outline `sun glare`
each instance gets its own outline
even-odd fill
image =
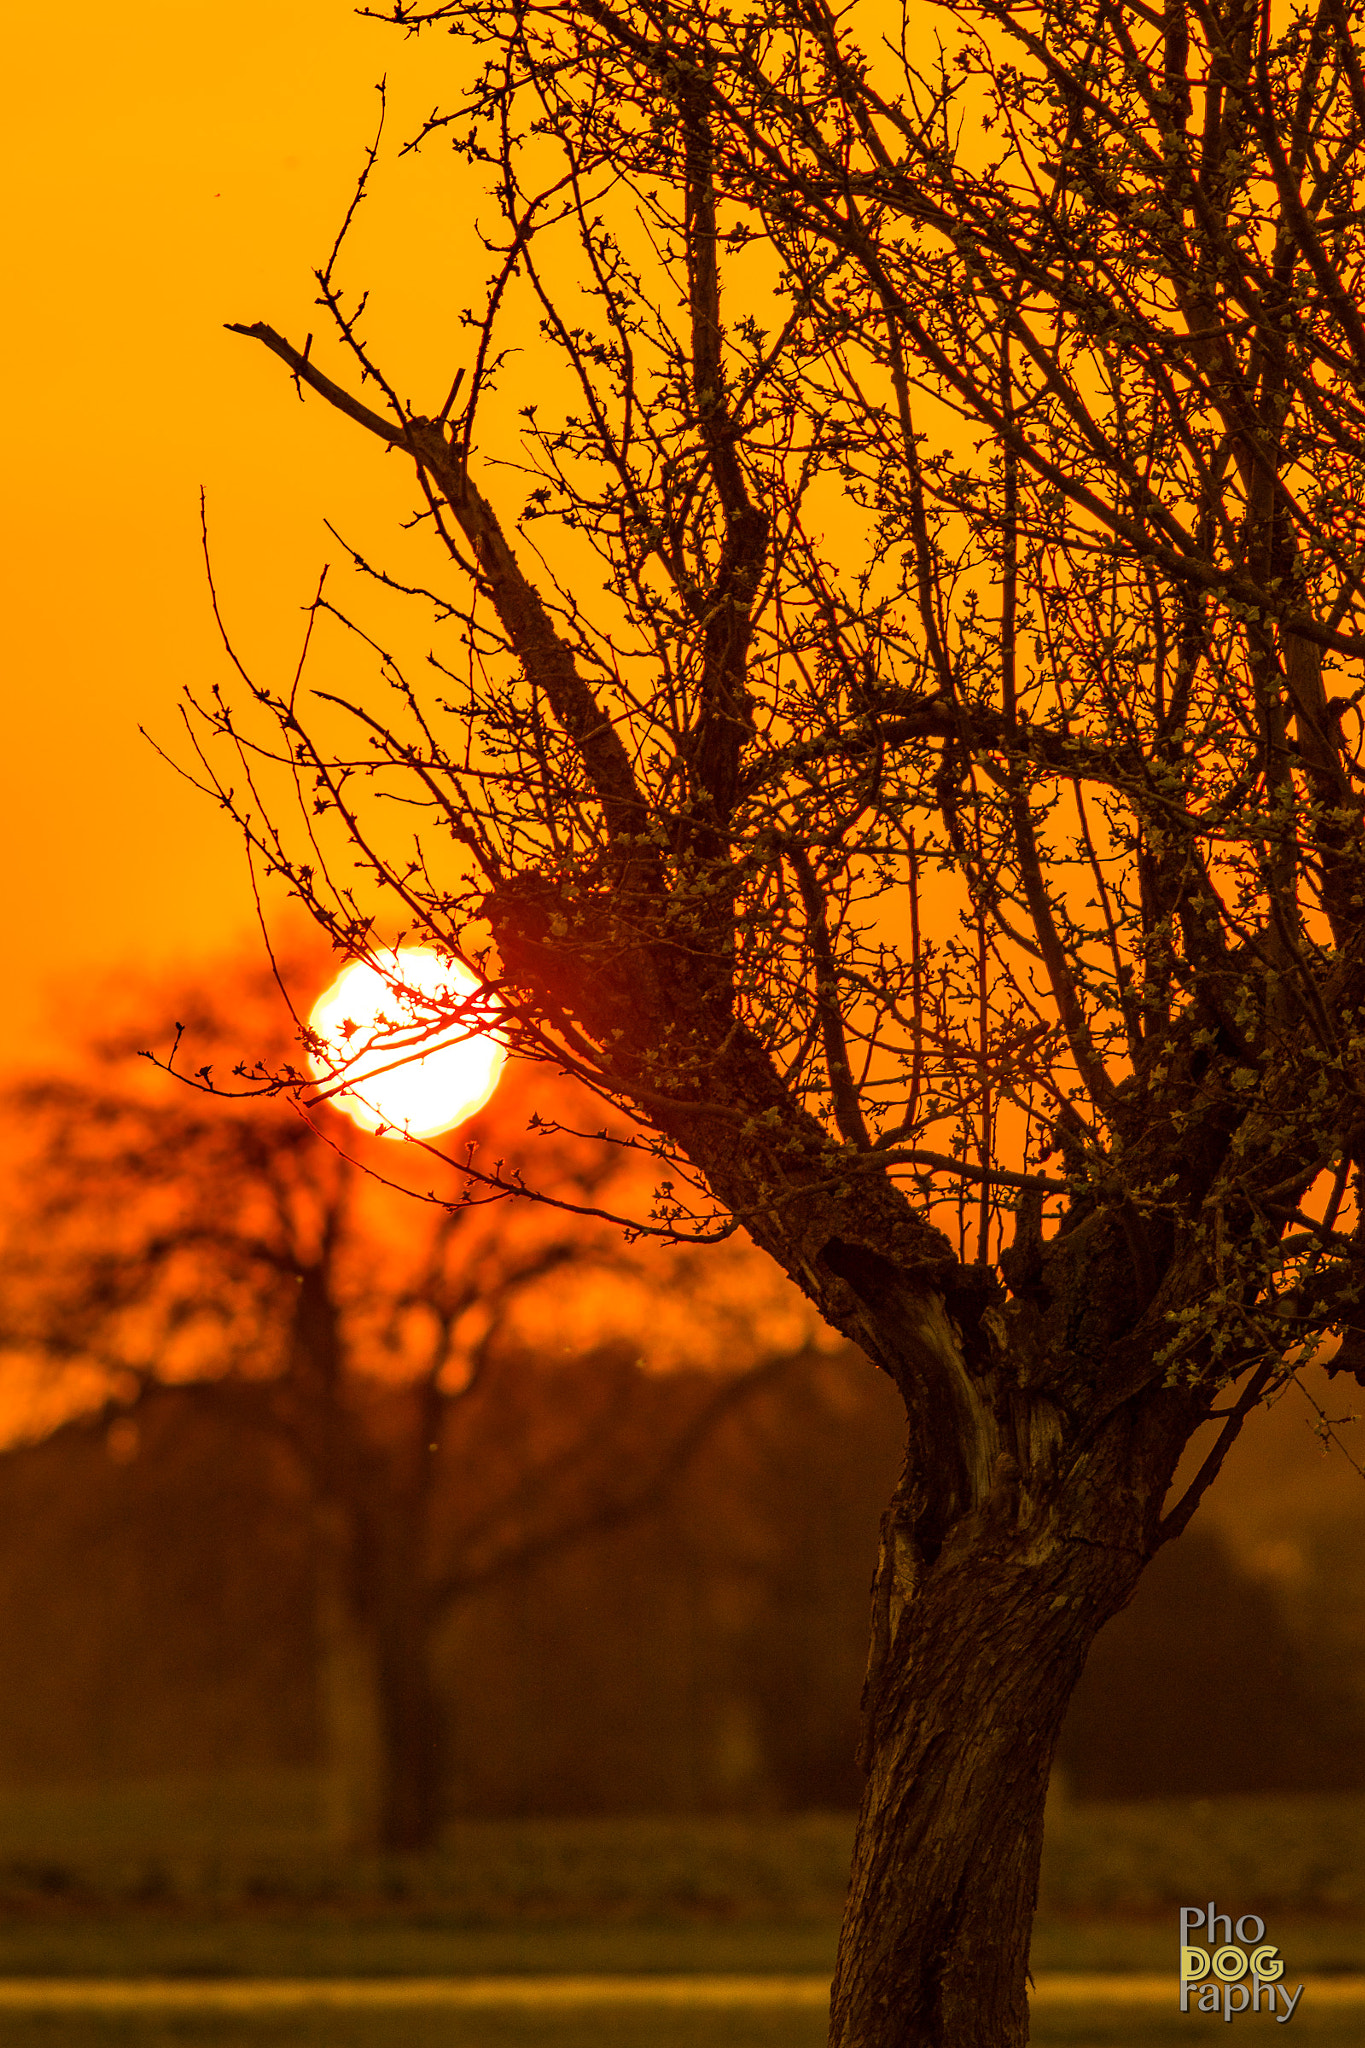
[[[324,1049],[310,1054],[311,1069],[332,1103],[364,1130],[396,1137],[427,1138],[451,1129],[483,1107],[495,1089],[505,1056],[503,1047],[478,1027],[478,1018],[456,1021],[432,1040],[433,1006],[464,1002],[480,985],[467,969],[426,948],[402,948],[386,958],[384,972],[365,962],[350,963],[313,1007],[309,1023]]]

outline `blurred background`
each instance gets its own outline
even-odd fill
[[[617,1526],[594,1529],[593,1472],[578,1474],[560,1511],[573,1530],[462,1589],[431,1621],[439,1819],[565,1815],[783,1813],[855,1807],[860,1789],[853,1761],[877,1521],[899,1464],[898,1399],[857,1354],[803,1354],[719,1420],[663,1499]],[[288,1443],[205,1388],[156,1387],[130,1413],[81,1415],[0,1460],[0,1845],[57,1825],[78,1787],[107,1789],[111,1815],[152,1780],[198,1780],[224,1847],[249,1819],[239,1787],[254,1776],[280,1790],[280,1825],[342,1835],[366,1800],[335,1787],[348,1766],[346,1687],[359,1681],[334,1651],[327,1536]],[[1161,1555],[1095,1652],[1068,1719],[1058,1769],[1074,1801],[1365,1792],[1365,1512],[1288,1400],[1261,1420],[1189,1535]],[[587,1431],[620,1396],[620,1355],[591,1349],[569,1360],[519,1359],[516,1427],[533,1400]],[[534,1472],[512,1470],[496,1416],[486,1414],[435,1463],[433,1521],[466,1524],[496,1455],[500,1482],[534,1486]],[[631,1429],[679,1434],[697,1405],[697,1376],[682,1370],[651,1386]],[[514,1509],[542,1531],[544,1502],[529,1496]]]
[[[230,1077],[223,1097],[170,1078],[136,1052],[177,1042],[181,1072],[227,1075],[238,1061],[288,1051],[288,1013],[268,975],[231,956],[209,977],[173,987],[119,980],[77,1059],[8,1088],[0,1218],[0,1851],[55,1832],[82,1787],[127,1814],[133,1789],[181,1784],[224,1851],[278,1799],[273,1827],[346,1850],[430,1850],[455,1820],[642,1815],[776,1815],[856,1808],[857,1711],[878,1520],[898,1473],[902,1424],[896,1392],[739,1243],[692,1253],[631,1243],[611,1218],[647,1210],[648,1160],[569,1135],[601,1118],[544,1070],[511,1073],[460,1140],[592,1214],[475,1199],[438,1159],[362,1136],[326,1108],[314,1120]],[[1341,1388],[1320,1377],[1253,1417],[1186,1537],[1162,1552],[1093,1654],[1061,1740],[1056,1792],[1069,1803],[1365,1793],[1365,1492]],[[305,1007],[327,970],[304,938],[287,970]],[[1322,1411],[1340,1426],[1346,1452],[1322,1442]]]

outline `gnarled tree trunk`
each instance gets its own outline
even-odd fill
[[[827,1246],[823,1259],[852,1291],[862,1342],[901,1385],[909,1417],[907,1465],[883,1524],[865,1701],[864,1765],[868,1771],[832,2002],[830,2048],[1019,2048],[1028,2038],[1027,1973],[1050,1767],[1067,1706],[1099,1629],[1126,1603],[1163,1536],[1163,1503],[1197,1410],[1188,1389],[1163,1387],[1148,1344],[1120,1331],[1135,1304],[1121,1227],[1110,1217],[1074,1246],[1060,1239],[1050,1261],[1057,1321],[1119,1325],[1087,1388],[1076,1376],[1077,1358],[1045,1353],[1046,1323],[1025,1296],[1005,1305],[984,1274],[961,1268],[944,1293],[911,1284],[886,1261],[849,1243]]]
[[[833,1997],[830,2042],[841,2048],[1016,2048],[1028,2039],[1026,1975],[1042,1842],[1043,1813],[1053,1753],[1068,1703],[1095,1635],[1131,1594],[1142,1568],[1130,1502],[1121,1496],[1082,1533],[1070,1492],[1036,1519],[984,1513],[954,1530],[936,1560],[922,1565],[898,1615],[889,1615],[897,1590],[878,1584],[877,1634],[882,1639],[881,1668],[869,1674],[868,1775]],[[893,1558],[884,1555],[882,1576],[896,1574]]]

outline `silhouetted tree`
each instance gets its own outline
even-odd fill
[[[123,1085],[117,1071],[105,1085],[77,1079],[35,1083],[8,1098],[11,1123],[31,1131],[30,1158],[6,1258],[5,1346],[102,1379],[109,1416],[131,1416],[146,1397],[169,1385],[210,1413],[259,1429],[292,1454],[312,1503],[322,1662],[321,1692],[340,1828],[350,1839],[406,1849],[430,1843],[439,1822],[443,1764],[432,1658],[434,1635],[459,1599],[591,1533],[631,1520],[658,1502],[722,1415],[783,1364],[737,1351],[723,1371],[675,1377],[647,1368],[655,1333],[598,1305],[596,1343],[588,1288],[620,1292],[636,1280],[617,1229],[530,1205],[426,1195],[424,1208],[364,1170],[283,1102],[234,1105]],[[564,1134],[526,1132],[526,1105],[514,1075],[465,1133],[470,1146],[494,1149],[506,1173],[548,1166],[584,1206],[610,1195],[618,1161]],[[218,1048],[242,1027],[190,997],[180,1007],[201,1050]],[[323,1133],[340,1138],[340,1118],[321,1110]],[[675,1290],[673,1313],[701,1314]],[[655,1275],[654,1310],[669,1316]]]
[[[968,0],[895,16],[798,0],[768,6],[402,2],[391,21],[466,36],[469,86],[423,128],[468,167],[457,205],[482,188],[491,269],[449,399],[425,416],[369,349],[334,249],[319,294],[370,404],[266,324],[247,328],[308,388],[416,465],[424,521],[452,575],[430,694],[389,659],[383,696],[321,708],[303,682],[201,697],[205,782],[343,948],[365,953],[379,919],[481,964],[510,1043],[564,1065],[634,1117],[663,1167],[649,1230],[707,1237],[736,1221],[904,1393],[910,1452],[885,1524],[865,1706],[867,1781],[830,2032],[841,2048],[1021,2043],[1045,1787],[1058,1728],[1089,1647],[1160,1544],[1183,1529],[1250,1407],[1333,1336],[1362,1369],[1365,873],[1361,796],[1365,90],[1358,5]],[[1213,1447],[1181,1500],[1166,1499],[1183,1447],[1211,1419]],[[307,841],[291,839],[270,757],[316,815]],[[403,798],[416,838],[390,853],[378,793]],[[498,409],[512,344],[526,403],[519,425]]]

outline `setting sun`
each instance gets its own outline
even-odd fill
[[[440,1009],[461,1003],[477,992],[479,984],[469,970],[426,948],[401,948],[383,973],[365,961],[350,963],[312,1009],[310,1024],[322,1047],[310,1055],[310,1065],[327,1098],[364,1130],[397,1137],[430,1137],[450,1129],[482,1107],[495,1089],[505,1057],[504,1049],[469,1016],[446,1025],[428,1045]]]

